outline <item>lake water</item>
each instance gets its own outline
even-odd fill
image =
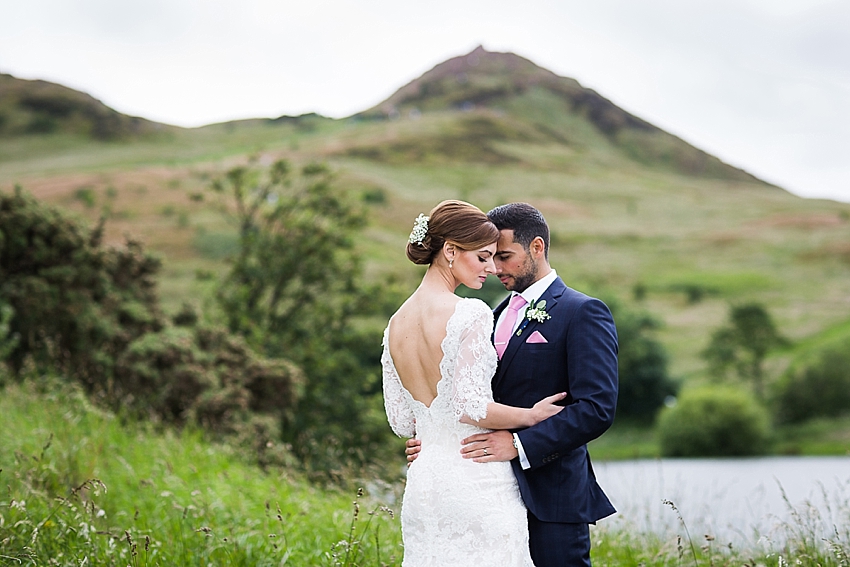
[[[685,534],[676,512],[664,500],[671,501],[679,511],[694,543],[701,546],[707,533],[715,536],[719,545],[731,544],[738,549],[784,541],[789,526],[810,529],[817,539],[833,536],[835,528],[847,538],[850,531],[850,457],[772,457],[753,459],[671,459],[601,462],[593,464],[598,480],[618,510],[618,514],[599,523],[615,529],[620,527],[654,533],[664,537]]]

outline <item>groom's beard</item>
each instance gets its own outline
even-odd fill
[[[522,272],[513,275],[513,285],[507,288],[510,291],[521,293],[524,291],[538,279],[538,268],[529,254],[522,267]]]

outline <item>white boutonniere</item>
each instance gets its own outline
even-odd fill
[[[539,323],[543,323],[548,319],[550,319],[550,315],[545,311],[546,301],[542,300],[537,302],[533,301],[530,303],[526,311],[526,318],[530,321],[535,321]]]

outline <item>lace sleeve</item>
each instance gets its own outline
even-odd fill
[[[460,331],[460,343],[458,349],[454,374],[453,405],[457,419],[461,418],[464,414],[474,420],[484,419],[487,414],[487,405],[493,402],[491,381],[495,373],[497,362],[497,357],[490,339],[493,327],[493,314],[487,306],[479,300],[466,300],[470,302],[469,316],[462,318],[463,325]]]
[[[388,420],[392,430],[398,437],[413,437],[415,433],[414,415],[405,396],[401,382],[390,357],[387,332],[384,333],[383,350],[381,359],[382,365],[384,405]]]

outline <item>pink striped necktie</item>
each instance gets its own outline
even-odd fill
[[[506,349],[516,323],[519,310],[528,303],[522,296],[517,294],[512,297],[500,325],[495,334],[494,339],[495,346],[499,359],[501,359]]]

